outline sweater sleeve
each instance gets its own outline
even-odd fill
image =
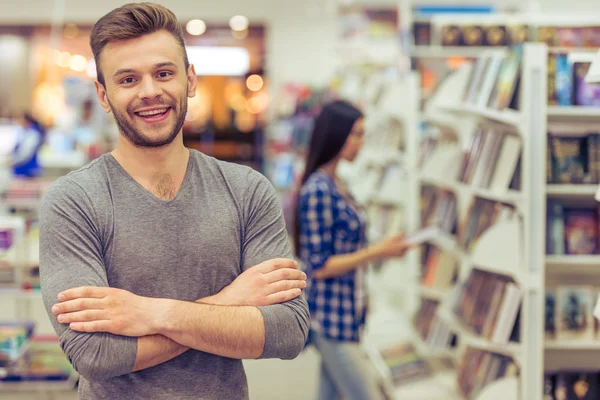
[[[67,178],[61,178],[48,190],[43,199],[40,211],[40,271],[41,285],[45,306],[52,324],[59,337],[61,347],[76,371],[90,381],[100,381],[132,372],[137,352],[137,338],[118,336],[107,333],[81,333],[70,330],[68,325],[60,324],[51,311],[52,306],[58,302],[57,295],[67,289],[84,286],[108,287],[108,283],[104,262],[102,242],[100,238],[99,229],[92,202],[80,186]]]
[[[280,202],[272,185],[265,177],[251,170],[248,182],[247,195],[245,201],[246,215],[243,242],[242,268],[245,269],[273,258],[293,258],[291,247],[287,232]],[[265,323],[265,348],[261,358],[269,358],[292,359],[299,355],[304,347],[307,338],[309,325],[309,315],[307,303],[303,295],[297,298],[281,304],[259,307]]]

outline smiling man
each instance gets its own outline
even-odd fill
[[[45,304],[65,354],[81,376],[79,394],[81,399],[248,399],[248,388],[241,358],[271,358],[294,359],[304,346],[308,328],[308,308],[301,294],[306,278],[292,258],[280,206],[272,186],[263,176],[246,167],[222,162],[184,147],[181,131],[187,109],[187,99],[196,93],[195,68],[187,62],[181,27],[173,13],[161,6],[148,3],[128,4],[107,14],[95,24],[90,40],[97,67],[97,95],[106,112],[113,113],[121,134],[117,149],[57,181],[46,194],[41,207],[40,258],[42,288]]]

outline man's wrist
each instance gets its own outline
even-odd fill
[[[154,334],[158,334],[165,335],[165,333],[173,329],[173,321],[175,313],[174,312],[176,305],[176,301],[169,299],[161,299],[151,298],[151,306],[149,309],[151,313],[151,329]]]

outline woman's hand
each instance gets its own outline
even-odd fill
[[[388,238],[377,244],[372,247],[372,251],[374,252],[376,258],[383,259],[401,257],[413,246],[404,241],[405,237],[405,234],[399,234]]]

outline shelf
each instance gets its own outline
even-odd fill
[[[463,249],[457,244],[455,236],[451,234],[446,233],[429,242],[442,250],[446,251],[452,254],[461,259],[465,258],[465,254]]]
[[[0,382],[0,392],[40,393],[55,392],[75,392],[76,388],[75,384],[76,380],[75,378],[69,378],[68,380],[58,381],[30,381],[8,382]]]
[[[459,57],[478,58],[483,52],[494,51],[506,51],[506,47],[466,46],[455,46],[417,45],[410,54],[412,57],[421,58],[440,58]]]
[[[499,399],[508,400],[515,400],[520,398],[519,393],[519,388],[520,386],[519,379],[514,377],[504,377],[490,383],[482,389],[476,400],[495,400]]]
[[[549,106],[547,110],[549,120],[556,120],[574,122],[600,122],[600,107],[572,106]]]
[[[10,297],[14,298],[21,299],[33,300],[42,299],[42,294],[40,290],[27,290],[11,287],[9,288],[0,286],[0,297]]]
[[[449,111],[461,114],[467,114],[475,116],[479,118],[514,127],[519,128],[521,123],[521,113],[515,110],[509,109],[498,110],[486,108],[482,108],[475,106],[466,104],[456,107],[451,107],[445,108]]]
[[[522,276],[520,269],[521,262],[522,236],[520,222],[517,219],[505,222],[500,222],[492,226],[483,233],[477,242],[471,254],[471,260],[473,268],[511,277],[523,288],[526,283]]]
[[[593,202],[595,195],[598,190],[599,186],[596,184],[548,184],[546,187],[546,192],[548,197],[557,198],[564,198],[571,199],[575,198],[580,199],[588,199]]]
[[[510,343],[502,344],[494,343],[486,338],[479,336],[472,331],[470,327],[466,326],[453,312],[443,307],[439,307],[437,313],[438,316],[448,323],[453,330],[459,335],[459,342],[472,347],[512,357],[517,363],[522,349],[521,344]]]
[[[600,255],[546,255],[546,262],[547,272],[557,274],[596,275],[600,274]]]
[[[420,293],[423,298],[425,298],[435,300],[441,300],[445,298],[448,294],[449,292],[448,290],[433,288],[428,287],[424,285],[420,285]]]
[[[419,178],[422,184],[427,185],[435,186],[438,188],[443,189],[449,191],[456,191],[460,189],[459,182],[452,180],[446,180],[440,179],[436,177],[420,175]]]
[[[595,341],[593,340],[545,340],[545,351],[571,351],[575,350],[592,351],[600,351],[600,340]]]
[[[466,185],[464,185],[473,195],[484,199],[506,203],[515,205],[523,201],[523,197],[520,191],[512,190],[499,191],[482,188],[476,188]]]

